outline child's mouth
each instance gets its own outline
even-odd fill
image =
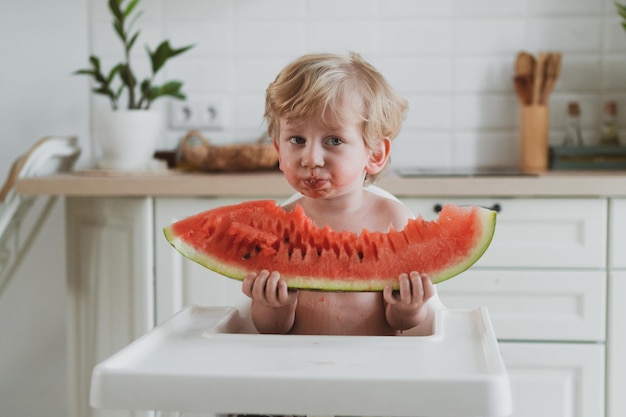
[[[316,189],[320,188],[325,184],[325,180],[318,178],[309,178],[305,180],[305,184],[310,188],[312,189]]]

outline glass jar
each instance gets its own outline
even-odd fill
[[[604,113],[601,131],[600,142],[600,146],[617,146],[620,144],[619,139],[617,122],[616,118],[617,114],[617,103],[614,101],[609,101],[605,103],[604,109]]]
[[[583,146],[584,142],[583,141],[580,124],[580,108],[579,103],[575,101],[568,102],[567,115],[565,123],[565,134],[563,142],[563,146],[572,147]]]

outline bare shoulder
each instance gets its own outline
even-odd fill
[[[387,224],[392,226],[397,230],[402,230],[406,225],[410,219],[414,217],[410,209],[402,203],[392,199],[377,195],[372,195],[373,201],[372,208],[373,210],[379,218],[384,219]]]

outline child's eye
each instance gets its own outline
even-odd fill
[[[297,136],[296,136],[289,138],[289,142],[293,144],[303,144],[305,143],[305,139],[301,137]]]
[[[328,145],[335,146],[341,145],[343,142],[343,140],[337,137],[329,137],[326,142]]]

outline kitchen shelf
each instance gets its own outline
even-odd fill
[[[586,170],[621,170],[626,169],[626,147],[592,146],[594,147],[550,147],[550,168],[556,170],[564,169],[569,170],[573,169]]]

